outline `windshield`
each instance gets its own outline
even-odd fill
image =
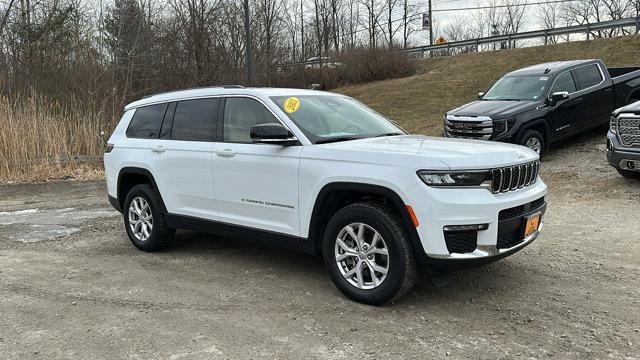
[[[306,136],[313,143],[320,143],[349,140],[380,136],[403,135],[407,133],[376,112],[357,101],[348,97],[325,95],[303,95],[299,96],[286,96],[270,97],[275,102]]]
[[[484,100],[488,100],[535,101],[541,98],[544,90],[547,85],[549,78],[548,76],[532,75],[534,76],[508,76],[502,78],[494,84],[491,88],[482,98]]]

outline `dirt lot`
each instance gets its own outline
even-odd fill
[[[331,358],[452,358],[477,358],[640,359],[640,182],[625,180],[604,163],[603,134],[591,134],[551,152],[544,161],[542,175],[550,187],[548,222],[543,235],[521,253],[483,268],[456,273],[452,284],[438,289],[423,279],[412,294],[400,302],[383,307],[368,307],[348,301],[332,286],[319,258],[207,235],[181,232],[170,250],[150,255],[135,250],[126,237],[120,216],[108,207],[102,182],[58,182],[45,184],[0,186],[0,359],[44,358]]]

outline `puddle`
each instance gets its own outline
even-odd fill
[[[73,208],[51,209],[26,209],[14,211],[6,211],[0,212],[0,226],[11,226],[12,229],[7,237],[12,240],[23,242],[38,242],[68,236],[80,230],[80,225],[84,222],[91,219],[120,216],[118,212],[110,208]],[[4,231],[0,228],[0,237]]]
[[[9,235],[9,239],[25,243],[30,243],[37,242],[59,238],[67,236],[79,231],[79,228],[72,228],[61,225],[30,225],[15,232],[11,235]]]

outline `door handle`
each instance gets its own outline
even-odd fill
[[[581,103],[583,100],[583,98],[578,98],[573,102],[577,103]]]
[[[160,145],[154,147],[153,148],[152,146],[151,151],[158,153],[161,153],[165,151],[166,150],[164,146]]]
[[[236,152],[230,149],[223,149],[221,150],[216,150],[215,152],[218,156],[223,157],[232,157],[236,155]]]

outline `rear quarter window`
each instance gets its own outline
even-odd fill
[[[581,90],[594,86],[598,84],[603,80],[599,67],[595,64],[585,66],[581,67],[575,69],[574,72],[578,81]]]
[[[157,138],[159,133],[161,123],[164,116],[167,105],[166,103],[164,104],[160,104],[141,107],[136,109],[132,119],[126,131],[126,136],[130,138]]]

